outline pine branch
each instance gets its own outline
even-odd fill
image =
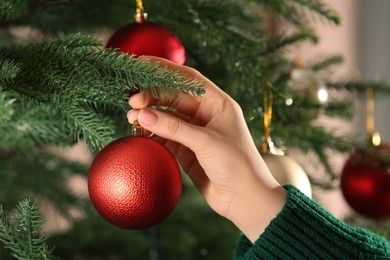
[[[106,27],[116,27],[120,26],[120,22],[127,18],[128,22],[132,19],[131,6],[128,1],[122,0],[111,1],[109,2],[103,1],[55,0],[20,0],[18,1],[13,1],[12,5],[18,12],[12,15],[11,19],[7,19],[3,23],[0,19],[0,26],[23,25],[29,25],[49,35],[53,35],[66,34],[78,32],[89,32]]]
[[[324,168],[326,173],[327,173],[330,178],[330,183],[337,179],[338,175],[332,167],[329,162],[329,157],[326,153],[326,149],[325,149],[322,147],[318,146],[314,146],[313,149],[314,153],[318,156],[317,157]]]
[[[46,238],[41,232],[44,222],[42,215],[40,214],[38,205],[28,199],[26,199],[18,203],[16,210],[14,208],[14,213],[16,224],[11,225],[8,217],[0,205],[0,240],[4,243],[5,247],[11,251],[11,255],[19,259],[29,259],[33,260],[48,259],[57,259],[53,256],[52,252],[45,243]]]
[[[13,4],[14,1],[12,0],[4,0],[0,2],[0,24],[1,26],[1,22],[9,19],[15,13],[16,9],[14,5]]]
[[[264,6],[266,10],[271,12],[275,14],[279,19],[283,19],[294,25],[301,27],[305,24],[306,19],[302,18],[301,14],[300,14],[299,10],[296,9],[295,6],[289,6],[286,0],[253,0]]]
[[[299,6],[304,7],[320,15],[325,18],[329,21],[332,22],[337,25],[340,25],[341,21],[341,18],[337,13],[335,9],[328,7],[328,5],[319,0],[290,0],[296,2]]]
[[[15,111],[14,102],[15,104],[16,99],[11,97],[12,96],[8,94],[10,93],[4,93],[0,92],[0,125],[10,120]]]
[[[354,92],[363,97],[366,95],[366,91],[369,86],[373,89],[375,97],[380,98],[387,97],[390,93],[390,82],[381,80],[367,79],[364,78],[360,80],[353,79],[341,80],[333,82],[327,82],[328,87],[339,91],[341,90],[345,90],[350,92]]]
[[[257,0],[253,0],[262,4],[270,10],[279,16],[279,18],[284,19],[293,24],[299,27],[307,27],[308,24],[310,24],[311,16],[313,13],[318,15],[322,18],[336,25],[339,25],[341,21],[341,18],[333,8],[328,7],[328,5],[323,3],[319,0]]]
[[[4,86],[4,90],[14,93],[20,100],[20,104],[28,104],[29,109],[23,109],[23,105],[19,107],[24,111],[18,115],[23,118],[24,122],[19,118],[12,122],[0,127],[0,131],[15,135],[4,135],[10,139],[4,145],[21,143],[14,133],[21,133],[29,138],[22,139],[32,144],[61,143],[68,144],[83,137],[93,149],[99,148],[111,141],[111,136],[116,130],[105,114],[97,114],[89,108],[87,104],[98,104],[102,103],[116,111],[119,106],[126,112],[127,102],[126,89],[134,89],[138,87],[142,90],[150,89],[155,96],[160,92],[167,95],[177,95],[179,91],[190,95],[201,96],[204,91],[200,84],[188,79],[176,72],[160,67],[156,64],[122,54],[118,54],[115,50],[99,49],[101,42],[92,37],[75,34],[55,40],[23,46],[3,49],[0,56],[3,61],[3,76],[0,80]],[[45,118],[36,118],[45,113]],[[18,64],[17,68],[12,64]],[[67,142],[65,136],[69,136]]]
[[[343,56],[339,55],[333,55],[325,58],[323,58],[315,59],[309,62],[305,63],[307,67],[311,68],[314,71],[318,71],[328,69],[330,66],[335,65],[343,64],[344,60]]]
[[[266,55],[270,53],[274,53],[274,52],[283,48],[283,47],[290,46],[297,43],[309,40],[315,43],[318,42],[318,37],[310,30],[302,30],[297,32],[296,32],[289,36],[285,36],[284,34],[280,34],[276,36],[275,36],[270,40],[267,43],[267,48],[265,48],[261,54],[262,55]]]
[[[64,37],[62,37],[55,39],[54,40],[36,44],[31,44],[30,46],[33,50],[37,45],[40,46],[40,45],[47,46],[49,49],[51,45],[52,46],[58,50],[63,50],[76,48],[83,47],[100,47],[102,44],[100,39],[87,35],[83,35],[79,33],[74,33],[76,34],[71,34]]]
[[[288,134],[282,132],[287,131],[281,126],[275,127],[273,131],[278,136],[282,136],[284,140],[284,144],[289,147],[297,147],[302,151],[306,153],[310,151],[314,152],[318,158],[321,162],[332,181],[337,178],[337,175],[332,167],[329,163],[329,158],[325,151],[335,151],[343,153],[350,151],[352,147],[350,139],[346,137],[338,136],[324,129],[323,127],[310,125],[302,125],[300,126],[292,127],[288,130]]]
[[[27,151],[44,144],[70,144],[68,133],[62,129],[63,120],[62,120],[51,113],[48,107],[27,101],[16,96],[13,103],[13,111],[7,111],[12,114],[9,120],[1,122],[0,127],[0,150],[10,151],[15,150],[23,150]]]
[[[30,152],[17,153],[17,152],[5,154],[0,159],[0,193],[0,198],[8,198],[3,202],[5,207],[14,205],[27,196],[38,198],[42,198],[47,202],[55,206],[56,210],[64,217],[72,221],[74,220],[70,213],[70,209],[76,207],[84,208],[85,198],[73,193],[66,184],[72,176],[82,176],[86,177],[88,172],[88,167],[79,163],[71,162],[64,159],[41,148],[42,149],[36,149]]]
[[[337,117],[348,120],[352,120],[353,118],[354,112],[353,108],[354,108],[352,100],[348,101],[349,100],[339,100],[341,101],[333,100],[329,100],[328,102],[323,105],[324,110],[324,114],[330,117]]]
[[[5,121],[0,124],[0,149],[5,150],[29,150],[41,145],[46,144],[69,145],[83,138],[91,148],[97,149],[105,145],[112,140],[113,130],[114,128],[112,122],[109,122],[107,118],[100,116],[92,111],[85,110],[82,108],[77,108],[64,104],[62,110],[52,111],[47,107],[26,102],[15,107],[18,113],[14,114],[14,110],[8,110],[5,106],[0,109],[0,113],[5,109],[4,113],[9,113],[10,120]]]
[[[230,94],[241,93],[250,89],[254,89],[262,75],[263,67],[263,63],[259,61],[261,57],[260,53],[264,50],[265,46],[255,34],[264,36],[261,32],[261,27],[258,27],[254,30],[249,28],[257,22],[249,23],[255,15],[249,15],[247,9],[241,8],[243,4],[235,1],[187,1],[180,9],[178,1],[174,3],[175,8],[169,9],[169,16],[164,18],[164,13],[157,17],[161,17],[161,22],[165,24],[168,23],[175,32],[178,33],[179,38],[185,39],[185,44],[188,60],[188,64],[196,68],[221,87]],[[156,2],[154,5],[158,12],[167,10],[164,2]],[[237,14],[241,19],[236,19]],[[193,29],[188,30],[189,26]],[[197,32],[195,35],[193,31]]]
[[[2,205],[0,205],[0,240],[5,246],[5,248],[11,249],[11,250],[16,252],[20,252],[23,250],[21,244],[17,242],[17,237],[14,230],[13,229],[9,223],[8,217],[4,211]]]
[[[9,84],[15,79],[17,75],[20,70],[19,66],[10,60],[8,59],[1,60],[1,51],[0,53],[0,90],[7,84]]]
[[[196,95],[201,95],[203,92],[200,85],[195,83],[191,80],[186,79],[179,74],[145,61],[144,59],[137,59],[124,54],[119,54],[113,50],[99,49],[96,47],[102,44],[100,41],[92,37],[76,34],[52,41],[28,45],[28,46],[10,50],[9,56],[19,61],[24,65],[23,71],[24,81],[29,80],[29,88],[35,90],[50,91],[49,94],[53,93],[54,89],[58,91],[73,85],[77,91],[82,91],[96,93],[96,91],[103,91],[109,94],[119,92],[127,87],[135,89],[134,84],[138,84],[141,89],[156,89],[157,87],[165,89],[178,89],[182,91]],[[23,87],[27,87],[25,82],[17,82],[22,83]],[[22,86],[17,86],[18,90],[21,90]],[[123,83],[129,84],[126,87]],[[113,97],[117,98],[118,94]],[[38,85],[34,87],[34,83]],[[92,91],[97,88],[99,90]]]
[[[114,134],[113,127],[112,123],[108,123],[104,118],[100,117],[96,114],[92,113],[83,109],[77,108],[72,108],[70,107],[61,111],[67,120],[64,121],[63,125],[63,129],[68,129],[74,140],[79,141],[83,138],[89,146],[93,149],[97,149],[102,147],[112,141],[112,135]]]
[[[28,20],[36,15],[43,14],[48,9],[57,5],[61,3],[68,2],[74,2],[71,0],[65,1],[49,0],[45,1],[35,0],[26,0],[12,1],[6,0],[4,4],[4,9],[5,11],[3,16],[0,20],[0,27],[5,27],[13,25],[22,25],[26,23],[26,20]]]

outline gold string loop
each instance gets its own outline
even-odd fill
[[[264,121],[264,136],[262,137],[261,144],[261,153],[269,153],[270,151],[270,144],[272,144],[271,137],[271,127],[272,117],[273,99],[273,95],[271,90],[272,86],[271,82],[267,82],[264,86],[263,95],[263,99]]]
[[[137,23],[141,23],[146,21],[148,16],[144,9],[143,5],[142,0],[136,0],[136,13],[134,14],[134,18]]]
[[[265,85],[263,96],[264,106],[264,127],[265,137],[268,138],[270,137],[271,127],[272,118],[273,100],[273,95],[271,91],[270,90],[272,86],[269,82]]]
[[[374,124],[374,115],[375,107],[374,94],[373,90],[371,86],[367,86],[366,89],[366,94],[367,98],[366,105],[366,131],[368,135],[369,142],[375,146],[379,146],[381,142],[381,140],[379,132],[375,131]]]

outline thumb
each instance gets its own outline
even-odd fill
[[[202,142],[200,141],[202,136],[204,137],[205,131],[198,126],[188,123],[170,114],[160,111],[148,108],[144,108],[139,111],[138,117],[138,121],[142,127],[155,134],[163,138],[171,140],[180,143],[189,148],[195,152]]]

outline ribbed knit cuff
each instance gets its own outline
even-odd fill
[[[261,236],[252,244],[244,235],[239,241],[234,254],[234,259],[390,259],[390,246],[389,241],[374,234],[358,228],[354,228],[347,225],[334,217],[311,199],[307,197],[292,185],[286,185],[284,186],[288,193],[285,205],[279,214],[274,218]]]

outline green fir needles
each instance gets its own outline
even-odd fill
[[[113,111],[121,111],[125,116],[128,97],[124,91],[138,89],[143,90],[150,89],[153,94],[157,96],[159,92],[169,95],[177,95],[179,90],[199,97],[204,91],[199,84],[185,78],[180,74],[158,66],[143,59],[137,59],[126,54],[120,54],[114,50],[100,49],[101,42],[93,37],[76,34],[54,40],[22,46],[2,49],[0,53],[0,101],[5,104],[0,113],[9,117],[3,117],[0,127],[1,143],[6,144],[2,138],[12,139],[9,135],[18,136],[16,147],[0,147],[6,150],[15,148],[26,149],[23,139],[35,140],[35,145],[40,145],[48,143],[67,144],[83,139],[92,149],[97,149],[108,143],[116,131],[111,115]],[[13,110],[19,111],[13,118],[9,116]]]
[[[5,247],[11,251],[11,255],[18,259],[33,260],[40,260],[57,259],[52,255],[52,251],[46,244],[46,236],[42,235],[41,231],[44,225],[44,220],[39,211],[39,206],[27,198],[19,203],[12,213],[8,215],[2,208],[0,204],[0,241],[3,242]]]

